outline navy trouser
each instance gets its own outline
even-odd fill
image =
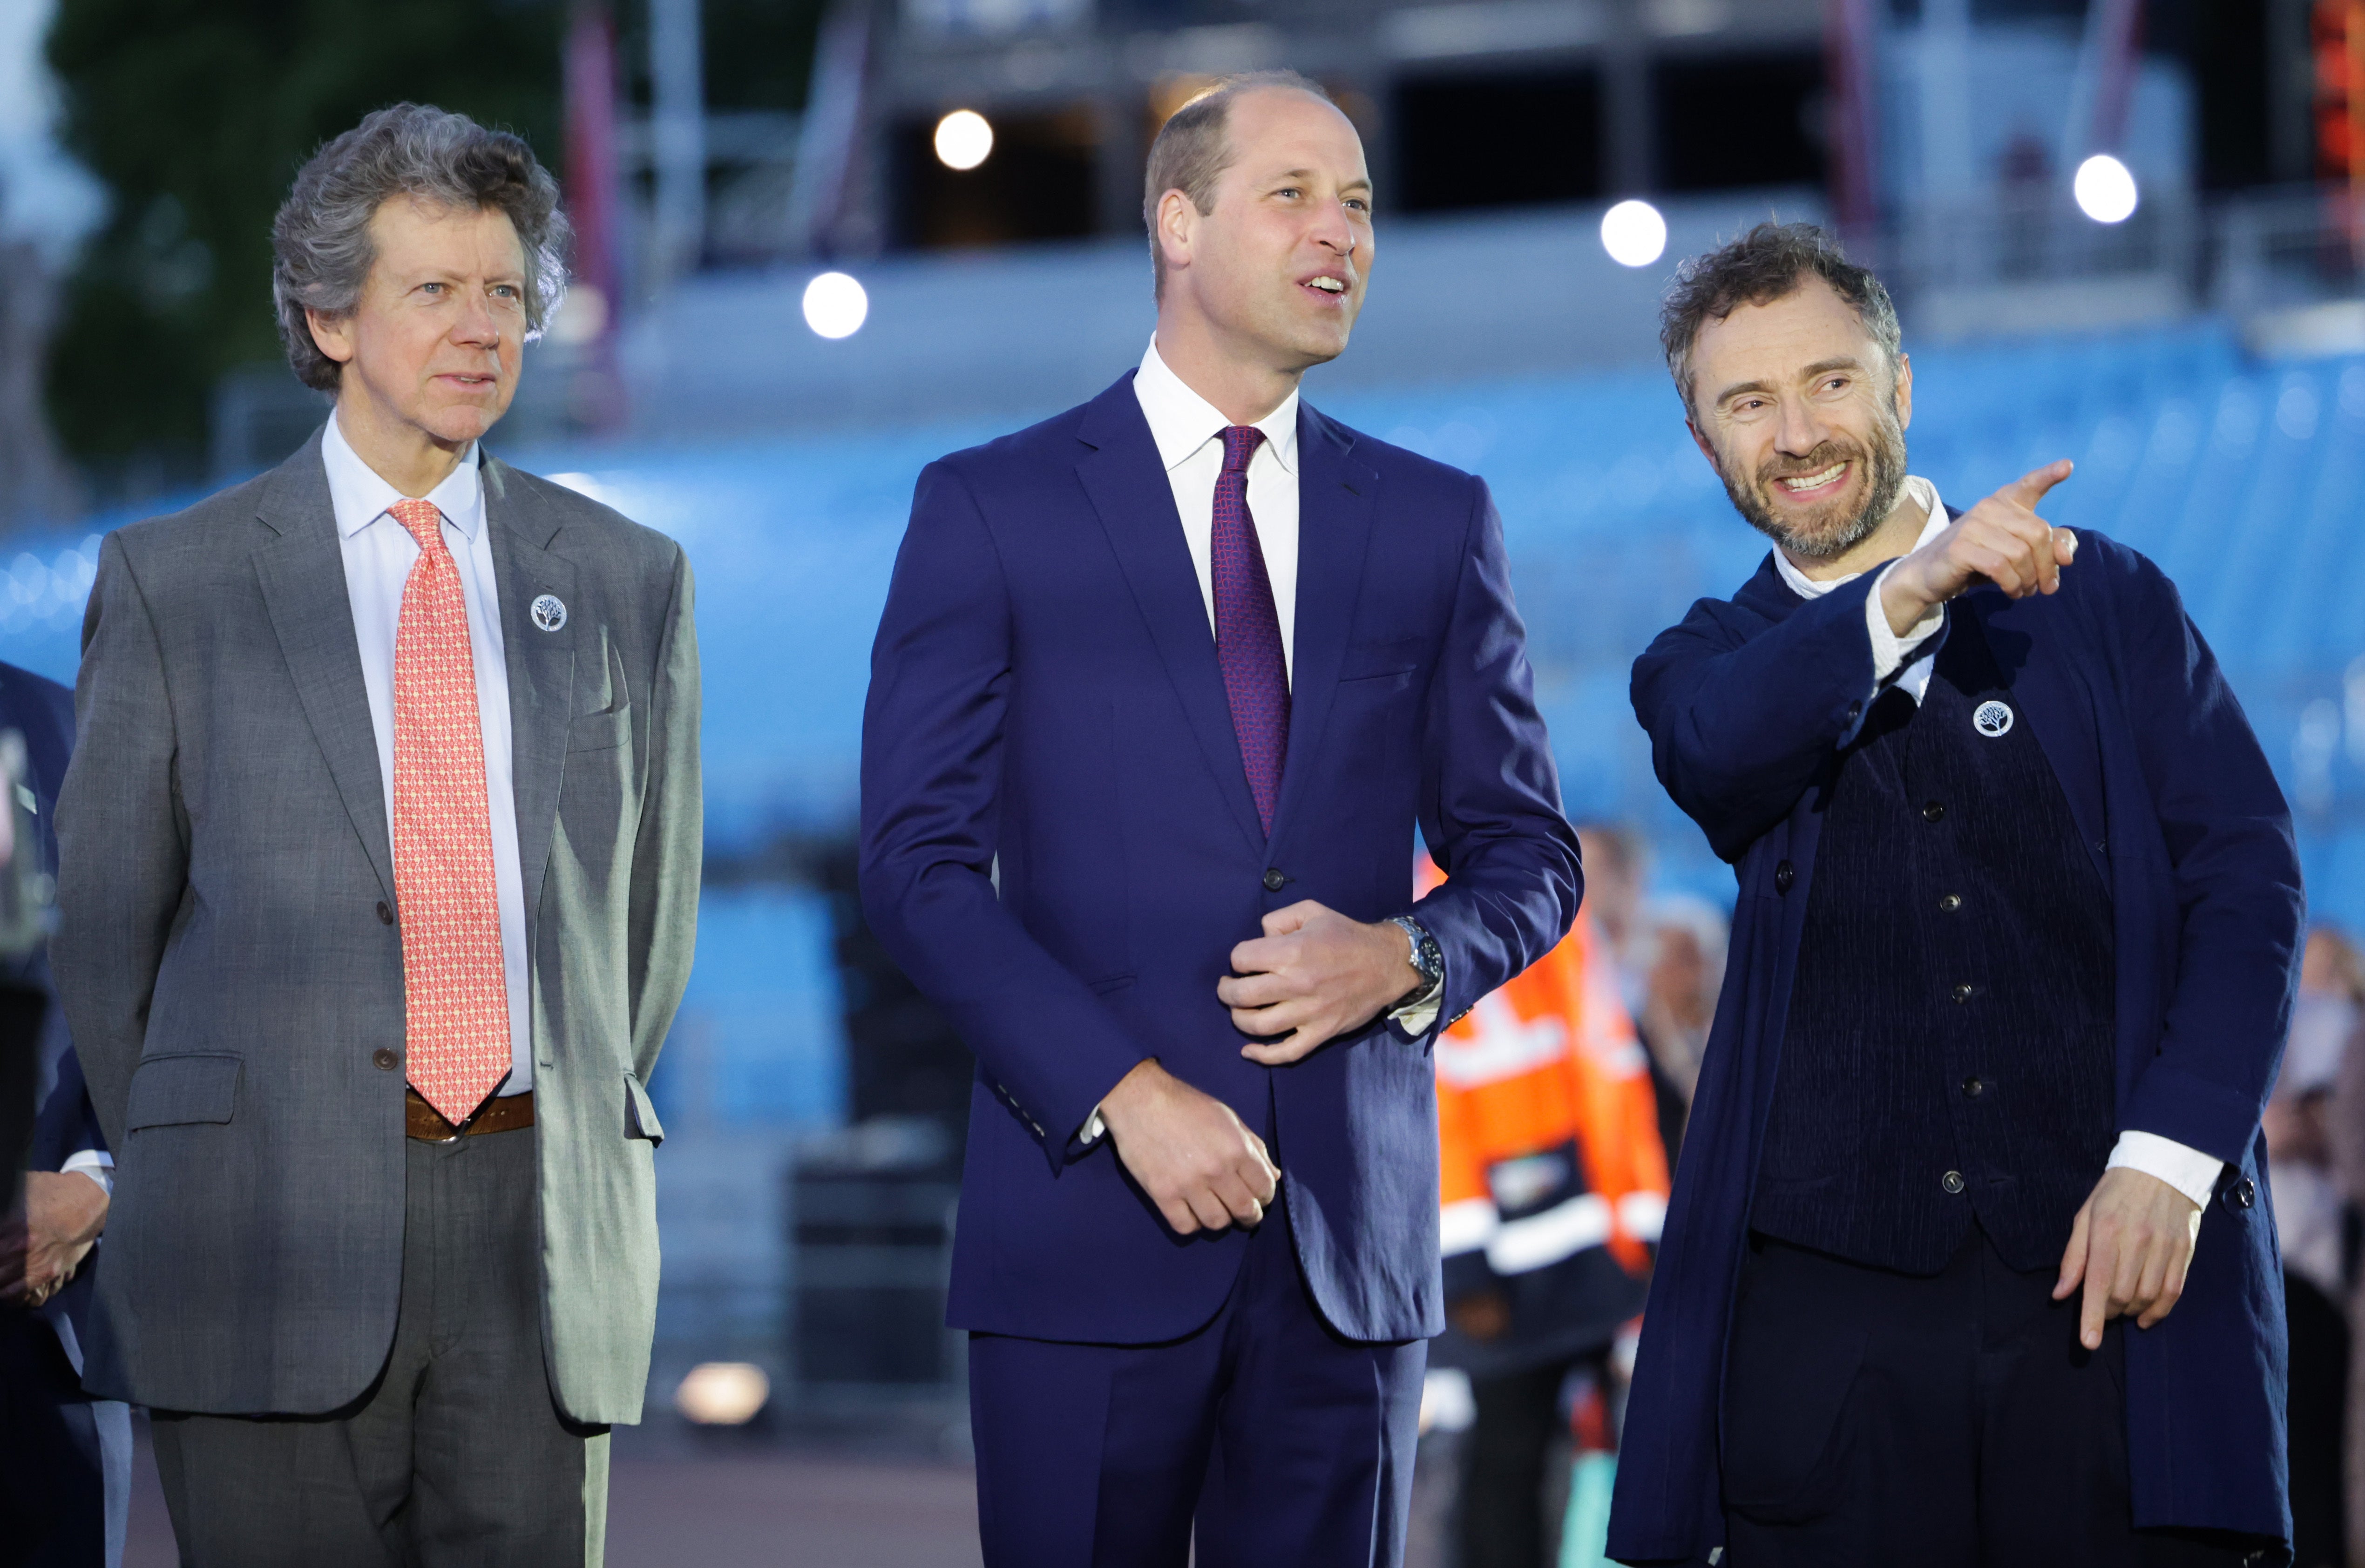
[[[1977,1228],[1937,1276],[1902,1275],[1753,1235],[1744,1263],[1729,1350],[1724,1427],[1725,1568],[2235,1568],[2271,1543],[2132,1529],[2124,1405],[2124,1318],[2107,1326],[2102,1350],[2089,1354],[2078,1341],[2079,1298],[2053,1302],[2054,1271],[2012,1271]],[[2268,1549],[2255,1562],[2284,1561]]]
[[[1321,1318],[1302,1278],[1286,1226],[1283,1200],[1252,1236],[1231,1294],[1212,1322],[1182,1340],[1145,1347],[1065,1343],[973,1334],[970,1363],[981,1541],[986,1568],[1185,1568],[1196,1532],[1196,1568],[1396,1568],[1403,1552],[1427,1342],[1373,1344],[1342,1339]]]

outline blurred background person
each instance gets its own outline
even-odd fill
[[[1567,1489],[1576,1495],[1562,1532],[1546,1531],[1546,1499],[1564,1491],[1546,1465],[1570,1427],[1572,1380],[1585,1378],[1597,1408],[1608,1411],[1612,1341],[1642,1306],[1651,1256],[1664,1215],[1668,1181],[1652,1078],[1607,946],[1582,907],[1570,934],[1541,960],[1490,995],[1440,1036],[1435,1048],[1441,1161],[1441,1231],[1448,1331],[1431,1346],[1432,1363],[1466,1372],[1474,1395],[1474,1419],[1463,1440],[1456,1533],[1462,1568],[1540,1568],[1552,1532],[1565,1535],[1556,1560],[1597,1560],[1606,1526],[1609,1458],[1582,1451]],[[1425,887],[1440,879],[1425,857],[1418,864]],[[1604,1420],[1595,1440],[1615,1447]]]
[[[129,1407],[120,1401],[95,1397],[81,1387],[86,1344],[105,1326],[92,1307],[99,1243],[111,1197],[112,1159],[89,1099],[62,1011],[56,1004],[44,946],[0,959],[15,991],[0,1001],[0,1028],[23,1016],[26,992],[41,1000],[34,1081],[35,1115],[22,1206],[0,1238],[0,1564],[73,1568],[120,1561],[128,1521],[132,1450]],[[0,801],[29,832],[11,833],[8,876],[21,875],[18,856],[29,854],[39,875],[53,879],[57,850],[50,824],[74,738],[72,693],[57,683],[0,662],[0,733],[13,732],[23,740],[24,778],[33,806]]]

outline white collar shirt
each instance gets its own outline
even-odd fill
[[[1215,612],[1212,558],[1213,504],[1224,458],[1222,434],[1232,421],[1179,378],[1160,356],[1154,336],[1134,381],[1134,389],[1169,480],[1213,634]],[[1287,671],[1294,677],[1294,632],[1300,514],[1297,462],[1298,394],[1295,390],[1256,426],[1266,437],[1251,456],[1247,472],[1246,498],[1271,585]]]
[[[502,962],[510,1027],[512,1070],[496,1092],[513,1095],[532,1089],[532,1072],[521,875],[513,780],[510,698],[491,543],[486,519],[478,446],[472,445],[457,469],[425,497],[443,515],[442,533],[457,568],[465,600],[482,737]],[[387,510],[403,496],[352,450],[332,413],[320,441],[386,800],[389,847],[393,837],[395,653],[402,597],[420,546]]]

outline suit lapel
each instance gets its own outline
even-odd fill
[[[560,521],[530,490],[516,485],[507,465],[488,455],[483,465],[486,519],[490,536],[508,678],[512,742],[512,775],[529,951],[534,950],[537,911],[554,835],[572,711],[577,620],[576,566],[547,549],[560,530]],[[531,619],[530,607],[545,593],[556,597],[572,612],[557,631],[544,631]]]
[[[252,558],[263,595],[300,703],[348,812],[389,901],[395,896],[387,824],[387,785],[381,772],[331,496],[317,434],[273,475],[263,490],[256,516],[274,534],[254,551]]]
[[[1266,840],[1248,783],[1205,605],[1170,485],[1127,375],[1088,406],[1077,429],[1087,449],[1077,464],[1078,477],[1093,505],[1222,795],[1252,850],[1261,857]]]
[[[1380,480],[1377,472],[1351,456],[1352,437],[1300,401],[1298,442],[1300,512],[1295,615],[1293,633],[1292,705],[1287,758],[1275,818],[1275,835],[1308,806],[1304,803],[1335,695],[1352,625],[1370,537],[1372,508]]]

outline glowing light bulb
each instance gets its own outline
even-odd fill
[[[1600,228],[1601,241],[1610,257],[1624,267],[1639,268],[1650,265],[1664,253],[1668,230],[1661,213],[1648,202],[1631,198],[1614,205],[1604,214]]]
[[[802,313],[811,330],[826,339],[844,339],[859,330],[867,319],[869,304],[866,291],[857,280],[844,273],[833,271],[819,274],[808,283],[802,297]]]
[[[675,1403],[679,1413],[695,1424],[712,1426],[742,1426],[755,1417],[768,1403],[770,1390],[768,1375],[757,1366],[741,1362],[708,1362],[693,1367],[678,1387]]]
[[[994,132],[989,121],[978,112],[963,108],[947,113],[939,120],[934,134],[934,151],[942,163],[956,171],[970,171],[981,165],[991,154],[994,141]]]
[[[2139,190],[2131,171],[2118,159],[2108,154],[2095,154],[2080,164],[2073,179],[2073,194],[2079,209],[2090,218],[2103,225],[2123,222],[2135,211],[2139,203]]]

